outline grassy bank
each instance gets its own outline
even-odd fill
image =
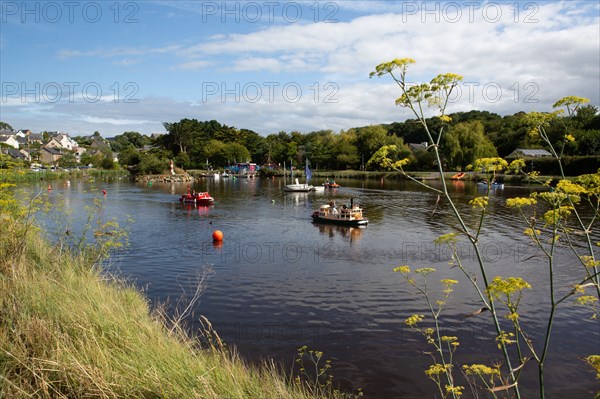
[[[289,381],[272,365],[251,368],[237,357],[214,346],[201,346],[199,340],[190,338],[179,325],[168,320],[159,312],[152,312],[145,297],[135,289],[111,278],[100,270],[101,250],[114,245],[107,230],[97,236],[106,240],[79,250],[70,249],[59,239],[54,245],[43,239],[27,209],[20,208],[0,183],[0,219],[3,225],[0,234],[0,398],[199,398],[301,398],[316,397],[306,385]],[[334,392],[326,397],[344,397]]]

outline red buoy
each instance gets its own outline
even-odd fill
[[[105,197],[107,194],[106,190],[103,189],[102,192]]]
[[[212,235],[213,241],[218,242],[222,241],[224,236],[222,232],[219,230],[215,230]]]

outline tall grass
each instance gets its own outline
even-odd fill
[[[119,169],[117,170],[110,170],[94,169],[61,171],[41,170],[36,172],[29,169],[0,169],[0,182],[23,182],[46,181],[51,181],[71,179],[92,180],[111,180],[129,177],[130,173],[126,170]]]
[[[187,335],[179,323],[168,320],[164,314],[150,309],[147,299],[134,288],[107,275],[100,266],[97,246],[74,250],[59,240],[52,244],[42,238],[39,230],[34,228],[32,213],[15,202],[4,185],[0,184],[0,326],[0,398],[222,398],[314,398],[316,390],[305,384],[292,382],[291,377],[285,377],[272,362],[259,367],[250,367],[237,356],[216,345],[200,345],[201,340]],[[345,397],[337,391],[331,391],[326,397]]]

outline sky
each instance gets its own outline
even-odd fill
[[[550,111],[554,102],[568,95],[588,97],[593,105],[600,106],[600,1],[445,1],[140,1],[0,1],[0,120],[19,130],[67,132],[73,136],[88,135],[96,131],[109,138],[129,130],[145,134],[164,132],[163,122],[176,122],[184,118],[215,121],[238,128],[250,129],[264,136],[282,131],[306,133],[327,128],[337,132],[354,127],[401,121],[413,117],[409,110],[394,105],[401,92],[389,76],[369,78],[376,65],[397,58],[412,58],[417,61],[409,68],[407,80],[412,83],[428,82],[439,73],[453,72],[465,78],[448,107],[448,113],[478,109],[506,115],[522,111]]]

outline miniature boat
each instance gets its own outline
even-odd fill
[[[452,180],[459,180],[465,176],[467,174],[463,172],[460,172],[456,174],[449,178]]]
[[[495,188],[502,189],[504,188],[504,184],[493,181],[489,186],[491,188]],[[485,181],[481,181],[477,182],[478,187],[488,187],[488,182],[484,180]]]
[[[207,192],[191,193],[188,192],[187,194],[183,194],[180,199],[180,202],[185,203],[193,203],[199,205],[214,205],[214,198]]]
[[[309,180],[310,180],[312,175],[310,170],[308,166],[308,160],[306,160],[305,172],[306,174],[306,183],[300,184],[298,178],[295,179],[295,184],[289,184],[285,186],[283,190],[286,192],[305,192],[314,191],[314,186],[308,184]],[[293,168],[294,167],[290,166],[291,174],[291,178],[293,182]]]
[[[321,205],[319,211],[316,211],[312,214],[313,222],[324,223],[331,223],[346,226],[365,226],[368,224],[368,220],[362,216],[363,209],[356,205],[354,205],[352,199],[349,207],[345,205],[338,209],[333,201],[329,204]]]
[[[338,188],[341,186],[338,184],[333,180],[329,181],[329,180],[322,185],[326,188]]]
[[[287,192],[306,192],[313,191],[314,187],[312,185],[299,183],[298,179],[296,179],[295,184],[289,184],[285,186],[283,190]]]

